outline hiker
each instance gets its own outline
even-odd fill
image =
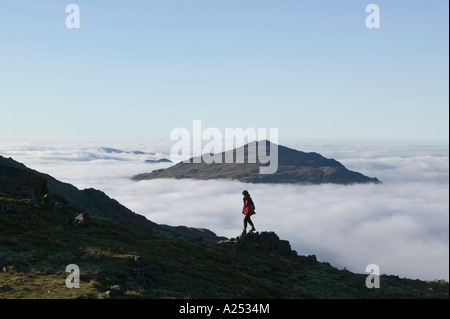
[[[255,214],[255,206],[251,197],[250,196],[249,192],[245,189],[242,193],[243,197],[243,202],[244,204],[242,212],[245,215],[244,220],[244,229],[242,233],[244,236],[246,233],[247,224],[250,224],[251,228],[250,232],[254,232],[255,228],[253,223],[250,219],[251,215]]]

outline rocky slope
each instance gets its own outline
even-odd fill
[[[396,276],[380,276],[380,289],[368,289],[365,285],[367,274],[357,274],[344,270],[339,270],[327,263],[318,262],[314,256],[302,256],[300,252],[293,251],[288,241],[282,240],[273,232],[262,232],[231,239],[221,238],[207,230],[157,225],[131,212],[99,191],[88,191],[89,196],[70,185],[61,186],[62,193],[57,193],[59,182],[46,175],[29,169],[13,160],[0,157],[0,298],[241,298],[448,298],[449,282],[437,281],[429,282],[400,278]],[[77,264],[80,269],[80,288],[68,289],[64,283],[68,275],[65,271],[68,264]],[[92,204],[98,199],[102,204]]]
[[[259,162],[253,163],[249,163],[248,159],[249,149],[257,155],[261,143],[266,143],[266,149],[268,152],[271,148],[271,142],[267,141],[262,141],[258,142],[254,142],[233,150],[214,155],[217,158],[222,158],[221,163],[205,163],[202,158],[196,160],[192,158],[188,161],[179,163],[169,168],[156,170],[150,173],[139,174],[131,178],[136,181],[160,178],[169,178],[184,179],[188,178],[199,179],[224,179],[237,180],[250,183],[294,183],[315,184],[328,183],[343,184],[366,183],[380,183],[379,179],[368,177],[360,173],[349,170],[336,160],[326,158],[317,153],[306,153],[278,145],[278,170],[273,174],[260,174],[260,166],[267,166],[267,164],[263,165]],[[225,158],[234,158],[234,163],[226,163]],[[239,154],[244,154],[244,158]]]

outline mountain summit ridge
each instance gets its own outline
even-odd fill
[[[214,179],[223,179],[236,180],[248,183],[265,183],[314,184],[332,183],[347,185],[361,183],[382,183],[376,178],[368,177],[358,172],[349,170],[342,164],[334,159],[327,158],[315,152],[308,153],[272,143],[267,140],[252,142],[238,148],[212,155],[213,157],[221,159],[221,162],[206,163],[202,157],[193,157],[168,168],[155,170],[149,173],[144,173],[133,176],[132,180],[137,181],[161,178],[190,179],[199,179],[203,180]],[[278,156],[277,171],[272,174],[260,174],[259,168],[268,164],[249,162],[249,150],[252,150],[253,154],[258,154],[261,143],[265,143],[265,151],[277,148]],[[227,158],[235,159],[233,163],[226,163]]]

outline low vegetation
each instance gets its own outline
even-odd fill
[[[399,278],[395,276],[380,276],[380,289],[368,289],[365,285],[366,275],[337,269],[326,263],[318,262],[314,256],[299,256],[291,250],[289,244],[272,233],[251,234],[245,238],[224,240],[216,242],[186,237],[146,225],[141,226],[118,223],[105,217],[84,215],[68,206],[56,207],[44,203],[36,204],[32,200],[1,192],[0,197],[0,298],[189,298],[448,298],[448,283],[439,281],[429,282]],[[80,288],[66,288],[66,277],[72,273],[65,271],[68,264],[77,264],[80,270]],[[268,245],[261,242],[262,238],[268,238]]]

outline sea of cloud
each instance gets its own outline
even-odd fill
[[[173,165],[165,163],[146,163],[145,160],[168,157],[173,142],[162,139],[82,140],[17,138],[0,141],[0,155],[10,156],[32,168],[49,174],[62,181],[71,183],[81,189],[91,187],[100,189],[134,211],[157,223],[207,228],[222,236],[235,237],[242,231],[242,202],[240,194],[244,188],[250,192],[256,205],[256,215],[252,217],[258,231],[274,231],[283,239],[289,240],[293,249],[303,255],[316,255],[318,260],[328,262],[338,268],[344,267],[353,272],[364,273],[367,264],[378,264],[381,273],[422,280],[449,279],[449,142],[393,141],[280,140],[280,144],[308,152],[316,152],[339,161],[348,168],[382,180],[382,185],[318,185],[314,186],[290,185],[264,185],[246,184],[235,181],[157,180],[134,182],[129,179],[133,175]],[[125,152],[108,152],[104,147],[119,149]]]

